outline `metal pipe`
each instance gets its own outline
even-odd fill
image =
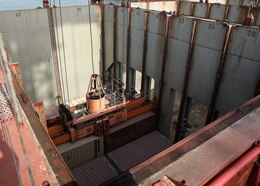
[[[209,184],[209,186],[216,186],[225,185],[235,176],[246,166],[257,158],[260,154],[260,146],[256,146],[248,152],[237,160],[235,163],[221,174],[215,178]]]
[[[22,124],[22,117],[19,108],[18,101],[16,97],[16,94],[13,82],[11,70],[9,66],[9,64],[7,54],[5,49],[4,46],[3,37],[1,32],[0,35],[0,53],[2,64],[2,66],[6,80],[7,80],[7,85],[9,93],[11,105],[12,105],[13,111],[18,124]]]

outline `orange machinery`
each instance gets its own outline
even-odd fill
[[[48,132],[53,141],[56,145],[63,143],[70,140],[74,142],[75,141],[84,137],[91,135],[101,136],[105,134],[110,128],[127,120],[134,117],[151,110],[155,109],[155,100],[151,101],[146,97],[142,97],[127,101],[125,101],[125,97],[123,97],[123,101],[119,104],[111,106],[106,106],[104,102],[108,101],[98,75],[94,74],[91,77],[88,90],[86,97],[86,103],[77,105],[68,109],[64,104],[59,103],[59,107],[55,107],[59,110],[59,115],[55,117],[49,118],[47,117]],[[78,112],[79,110],[83,111],[85,114],[79,117],[72,117],[73,113]]]

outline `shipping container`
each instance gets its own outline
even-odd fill
[[[117,169],[121,172],[127,171],[128,170],[135,166],[151,157],[172,145],[171,144],[164,136],[162,136],[159,132],[155,131],[153,132],[148,134],[134,141],[115,150],[107,154],[107,157]]]
[[[100,157],[99,157],[94,160],[84,164],[74,169],[72,169],[72,172],[77,181],[80,186],[97,186],[111,179],[119,174],[119,173],[116,169],[110,162],[106,157],[102,156]]]
[[[95,158],[103,155],[104,154],[103,137],[91,136],[79,140],[75,142],[68,142],[57,146],[58,150],[62,156],[64,160],[70,169],[72,169]]]
[[[110,130],[104,137],[104,152],[107,153],[111,152],[111,151],[124,145],[145,135],[151,132],[155,129],[154,118],[154,112],[150,111],[130,119],[110,129]]]

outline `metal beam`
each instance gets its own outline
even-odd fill
[[[156,128],[157,130],[159,126],[158,126],[160,118],[161,112],[162,97],[164,88],[165,67],[166,65],[167,57],[168,39],[169,26],[169,22],[170,22],[166,12],[162,12],[162,14],[164,17],[165,26],[164,35],[164,40],[162,64],[161,73],[159,89],[158,105],[159,105],[157,109],[158,109],[157,112],[158,113],[157,116]]]
[[[215,106],[217,98],[219,91],[220,85],[223,78],[223,76],[225,65],[227,53],[228,47],[230,42],[231,34],[232,36],[233,26],[229,27],[227,33],[226,32],[225,42],[223,47],[221,56],[217,72],[216,76],[215,81],[213,92],[211,97],[211,101],[209,107],[206,121],[206,125],[210,123],[212,120],[215,110]],[[227,24],[224,26],[228,26]]]
[[[179,141],[181,138],[181,132],[182,130],[184,117],[185,109],[186,102],[188,89],[189,81],[189,77],[192,65],[192,60],[194,44],[195,38],[196,36],[197,20],[193,20],[193,24],[191,38],[189,46],[189,51],[186,64],[186,69],[184,79],[183,87],[182,92],[182,96],[181,100],[180,109],[178,117],[178,120],[176,128],[175,143]]]
[[[117,6],[112,7],[114,8],[114,12],[113,25],[113,72],[112,76],[114,80],[116,77],[116,71],[117,55]]]
[[[146,11],[145,13],[145,17],[144,24],[145,22],[144,32],[143,49],[142,66],[142,72],[141,89],[141,95],[144,96],[145,94],[145,87],[146,71],[146,64],[147,48],[147,37],[149,22],[149,11]]]
[[[105,73],[106,69],[105,64],[106,64],[105,51],[105,22],[104,18],[105,14],[104,16],[105,12],[105,7],[102,3],[102,5],[100,5],[101,11],[101,18],[102,16],[101,21],[101,44],[102,48],[101,46],[102,56],[102,81],[104,85],[105,82]]]
[[[126,90],[128,91],[132,90],[129,88],[131,87],[130,80],[130,72],[131,74],[130,65],[130,52],[131,44],[130,46],[131,32],[130,34],[131,26],[131,20],[132,10],[130,7],[130,10],[128,12],[128,21],[127,36],[127,51],[126,66]]]

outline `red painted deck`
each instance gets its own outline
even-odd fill
[[[0,115],[0,183],[6,186],[13,186],[20,185],[20,180],[23,185],[30,186],[34,181],[36,185],[42,185],[43,181],[48,181],[52,185],[56,185],[57,181],[52,171],[44,154],[41,149],[39,144],[32,131],[29,124],[23,115],[23,124],[19,128],[12,114],[8,117],[4,116],[4,111],[11,109],[6,107],[6,105],[0,103],[1,104]],[[5,80],[1,68],[0,69],[0,85],[2,88],[5,87]],[[1,93],[2,97],[0,99],[6,99]],[[30,174],[30,168],[31,170],[31,177]],[[24,151],[23,148],[23,143],[24,145]],[[19,180],[19,175],[21,179]]]

